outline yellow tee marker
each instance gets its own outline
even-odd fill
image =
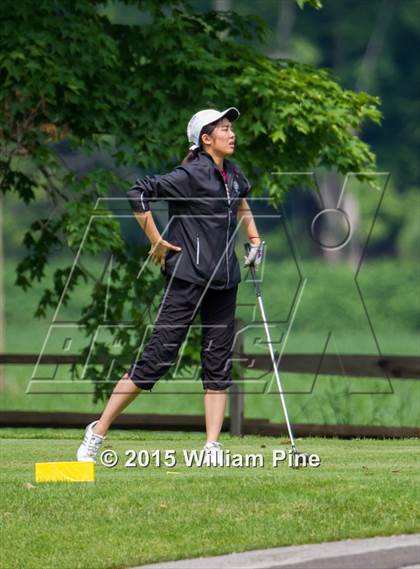
[[[95,482],[95,463],[91,462],[79,462],[73,461],[71,462],[57,462],[35,463],[35,474],[36,482],[62,481],[71,482]]]

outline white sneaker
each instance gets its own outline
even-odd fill
[[[204,452],[203,465],[206,466],[224,466],[223,459],[223,452],[221,443],[214,441],[209,441],[203,448]]]
[[[86,427],[83,441],[80,446],[77,452],[77,461],[82,462],[96,462],[97,453],[101,445],[106,437],[97,434],[93,432],[93,428],[98,422],[98,420],[91,423]]]

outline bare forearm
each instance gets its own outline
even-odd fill
[[[259,233],[251,210],[248,204],[246,199],[243,198],[240,205],[238,209],[237,218],[247,236],[248,240],[251,242],[258,242],[260,239]]]
[[[136,212],[135,215],[136,219],[152,244],[157,242],[160,238],[160,234],[155,224],[151,211],[150,210],[143,213]]]

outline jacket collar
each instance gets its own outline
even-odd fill
[[[228,181],[228,186],[231,187],[234,178],[237,174],[237,170],[231,161],[227,159],[224,159],[224,167],[227,173]],[[212,156],[208,153],[201,149],[198,153],[199,157],[204,157],[205,160],[208,160],[220,173],[220,169],[216,165]]]

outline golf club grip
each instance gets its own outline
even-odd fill
[[[255,282],[257,277],[256,273],[256,269],[254,264],[251,264],[249,265],[252,276],[254,280]]]
[[[249,242],[245,242],[244,245],[246,255],[248,256],[251,248]],[[248,266],[251,271],[252,276],[255,281],[256,274],[255,273],[255,268],[253,264],[248,265]]]
[[[253,264],[248,265],[252,278],[253,282],[257,295],[257,297],[260,293],[259,288],[259,284],[257,280],[256,269],[255,265]],[[248,255],[250,250],[250,245],[247,241],[244,244],[246,255]]]

